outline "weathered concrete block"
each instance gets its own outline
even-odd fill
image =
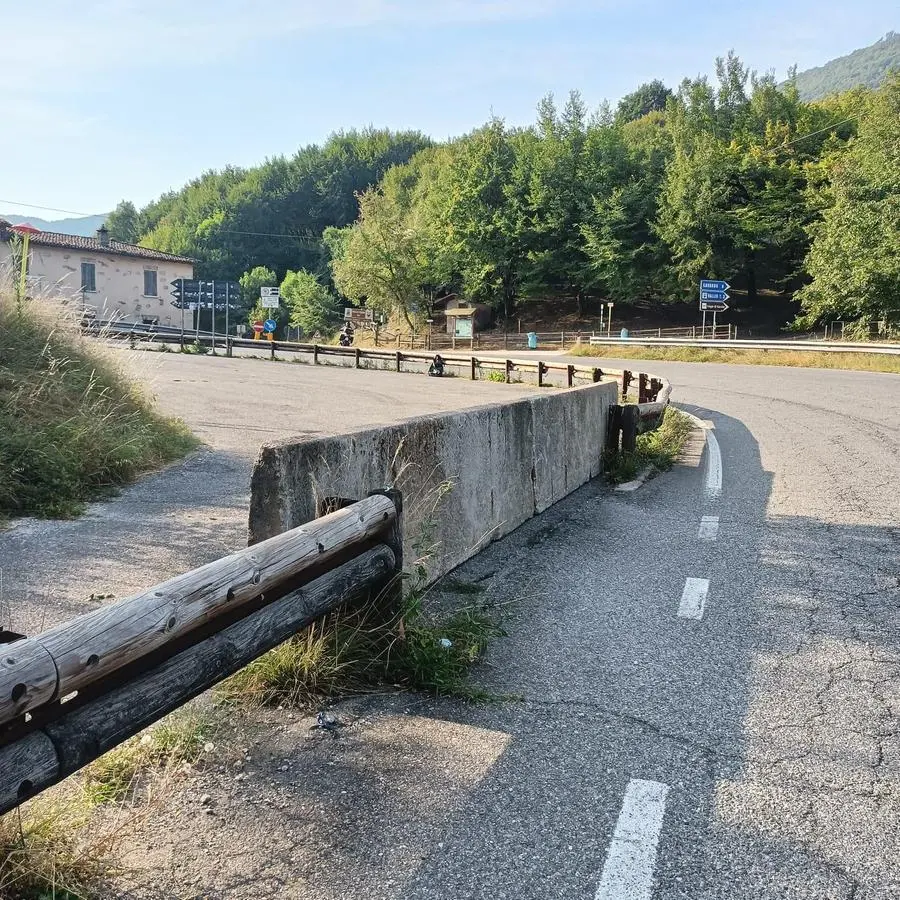
[[[436,578],[461,564],[491,541],[504,536],[599,473],[606,434],[607,410],[617,401],[617,385],[610,383],[550,391],[546,395],[463,411],[411,419],[392,426],[332,437],[285,441],[263,446],[252,476],[249,536],[251,544],[314,519],[318,504],[326,498],[362,498],[371,491],[394,485],[404,494],[404,558],[408,564],[421,559],[430,579]]]

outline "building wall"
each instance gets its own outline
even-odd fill
[[[30,247],[29,270],[31,291],[71,297],[80,303],[82,298],[81,285],[81,262],[95,263],[96,291],[84,293],[85,307],[94,310],[98,319],[107,320],[111,319],[140,323],[144,317],[157,319],[159,324],[176,326],[181,324],[181,311],[171,304],[170,282],[178,278],[193,279],[193,264],[140,258],[111,253],[84,251],[35,244]],[[144,269],[154,269],[157,273],[157,297],[144,296]]]

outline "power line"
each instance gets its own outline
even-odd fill
[[[842,125],[847,124],[859,118],[860,114],[856,114],[842,121],[834,123],[826,127],[810,133],[803,135],[772,148],[769,152],[773,152],[803,140],[832,130]]]
[[[79,216],[88,217],[96,214],[87,213],[43,206],[15,201],[0,199],[0,203],[16,206],[20,206],[45,211],[69,214]]]

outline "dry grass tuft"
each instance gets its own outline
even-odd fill
[[[0,285],[0,515],[29,515],[68,517],[79,513],[86,501],[103,496],[133,478],[187,453],[198,443],[182,424],[165,419],[153,411],[149,401],[120,369],[111,353],[94,339],[83,337],[65,304],[41,297],[18,305],[11,292]]]
[[[94,887],[115,871],[113,852],[117,837],[115,833],[92,837],[88,836],[85,829],[88,815],[86,808],[71,797],[34,800],[25,807],[0,817],[0,896],[6,900],[84,900],[94,895]]]

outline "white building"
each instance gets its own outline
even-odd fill
[[[30,234],[27,273],[29,294],[71,298],[83,306],[86,313],[99,319],[175,326],[181,323],[181,310],[172,305],[170,282],[178,278],[193,279],[194,260],[110,239],[105,227],[101,227],[94,238],[49,232],[39,232]],[[14,228],[0,218],[0,267],[10,264],[13,255],[12,240],[17,237]]]

